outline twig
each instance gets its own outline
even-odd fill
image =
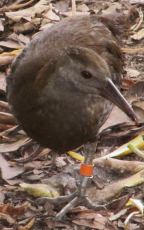
[[[3,12],[13,10],[19,9],[24,7],[27,6],[33,2],[34,2],[34,0],[30,0],[29,2],[17,5],[7,6],[9,7],[4,7],[0,9],[0,12]]]
[[[76,14],[76,5],[75,0],[71,0],[72,6],[72,16],[75,16]]]
[[[132,48],[121,48],[122,52],[127,53],[131,53],[140,52],[144,52],[144,48],[130,49]]]
[[[24,163],[22,164],[30,162],[36,158],[40,153],[40,145],[37,146],[37,147],[28,157],[19,159],[13,159],[12,161],[19,163]]]

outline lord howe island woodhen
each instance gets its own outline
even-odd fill
[[[81,203],[91,208],[96,209],[103,208],[103,205],[94,205],[86,195],[86,189],[92,174],[93,167],[92,162],[95,152],[98,130],[107,119],[111,111],[114,103],[116,105],[133,120],[138,123],[136,116],[132,108],[119,91],[122,82],[123,64],[123,60],[118,40],[128,27],[128,18],[122,14],[113,14],[115,15],[99,16],[95,15],[83,16],[76,16],[67,18],[45,30],[39,34],[28,44],[16,58],[13,63],[7,77],[7,98],[11,112],[18,123],[27,134],[42,146],[55,150],[61,154],[77,148],[84,144],[84,150],[85,160],[80,169],[81,181],[76,192],[70,195],[54,198],[42,198],[38,201],[42,204],[46,200],[55,203],[64,203],[69,202],[57,215],[56,220],[59,220],[68,210]]]

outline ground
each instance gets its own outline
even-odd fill
[[[94,203],[107,204],[107,209],[100,211],[89,210],[83,206],[76,207],[72,210],[59,222],[55,223],[54,218],[57,212],[61,210],[62,205],[53,205],[47,202],[42,206],[38,205],[36,201],[36,197],[47,196],[54,197],[60,195],[68,194],[75,191],[79,177],[78,171],[80,166],[80,161],[66,154],[57,157],[55,168],[51,169],[51,149],[44,149],[28,137],[17,125],[9,110],[6,98],[6,87],[5,78],[13,60],[23,47],[35,36],[44,29],[58,22],[64,18],[72,15],[72,5],[70,0],[49,1],[43,0],[21,1],[3,0],[0,4],[0,94],[0,153],[0,219],[1,217],[0,229],[30,229],[34,230],[55,229],[72,229],[76,230],[95,229],[105,229],[109,230],[118,229],[125,229],[129,230],[144,229],[143,205],[144,175],[143,151],[137,154],[133,153],[126,155],[127,145],[120,149],[120,146],[136,138],[136,143],[140,148],[144,147],[143,141],[144,117],[144,54],[144,47],[143,14],[144,8],[143,4],[136,5],[136,1],[102,1],[82,0],[76,1],[76,14],[105,14],[117,12],[124,12],[126,15],[132,7],[135,7],[135,16],[132,20],[131,30],[128,36],[121,44],[125,64],[124,71],[124,78],[121,90],[135,110],[140,122],[139,128],[125,116],[118,108],[114,108],[109,118],[100,131],[100,136],[94,162],[95,167],[93,180],[88,191],[88,195]],[[18,159],[28,157],[33,151],[37,155],[34,160],[30,157],[29,162],[25,163],[23,161],[18,163]],[[108,158],[105,156],[117,149],[115,153],[116,158]],[[82,148],[78,148],[77,152],[82,155]],[[125,205],[131,199],[132,205]],[[128,222],[127,218],[133,216]],[[123,224],[127,219],[127,225]]]

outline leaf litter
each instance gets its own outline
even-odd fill
[[[144,85],[143,81],[144,77],[143,34],[143,13],[144,9],[143,4],[138,4],[136,9],[137,13],[137,19],[133,24],[131,34],[122,49],[125,54],[125,75],[122,88],[124,93],[136,112],[140,122],[141,127],[136,127],[134,123],[115,106],[110,116],[100,130],[100,137],[98,145],[96,158],[94,161],[95,166],[93,182],[88,190],[88,193],[93,202],[98,203],[108,202],[107,207],[108,212],[98,212],[78,207],[70,211],[64,221],[56,224],[47,217],[51,216],[55,216],[57,211],[61,209],[61,205],[55,206],[48,204],[38,207],[33,196],[38,197],[40,192],[47,192],[49,196],[65,195],[75,191],[79,180],[79,160],[70,158],[66,155],[57,157],[57,170],[50,170],[51,154],[51,150],[47,149],[39,148],[36,155],[32,153],[36,150],[37,144],[31,140],[27,136],[19,127],[15,127],[16,124],[8,108],[6,101],[6,94],[5,77],[9,67],[13,60],[25,45],[39,32],[45,28],[51,26],[56,23],[64,17],[68,17],[72,15],[71,2],[68,0],[62,1],[50,1],[42,0],[32,1],[17,1],[13,4],[3,0],[3,8],[0,9],[0,29],[2,33],[0,43],[0,150],[0,179],[1,183],[0,192],[0,200],[1,204],[0,208],[1,224],[3,229],[43,229],[47,229],[63,227],[63,229],[80,229],[80,226],[84,226],[90,229],[118,229],[121,227],[130,230],[140,229],[144,220],[143,215],[135,220],[133,214],[140,211],[138,207],[134,210],[127,205],[128,200],[132,198],[134,202],[140,203],[143,198],[143,194],[144,188],[143,183],[144,167],[143,158],[134,154],[122,154],[127,150],[123,150],[121,156],[117,153],[123,144],[127,145],[135,138],[140,135],[144,136]],[[111,1],[107,2],[93,1],[86,2],[82,1],[76,1],[76,15],[81,15],[93,13],[101,13],[106,14],[119,11],[127,12],[135,2],[134,1],[124,2],[115,2]],[[110,158],[108,154],[115,151],[117,159]],[[18,215],[13,215],[17,210],[21,210]],[[78,148],[78,153],[82,153],[82,148]],[[6,208],[12,212],[5,213]],[[19,163],[13,160],[20,159]],[[30,203],[26,203],[28,199]]]

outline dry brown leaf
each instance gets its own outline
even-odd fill
[[[3,213],[0,213],[0,219],[4,219],[5,220],[10,224],[14,224],[15,222],[15,221],[12,217],[7,214]],[[4,229],[4,228],[3,227],[3,229]]]
[[[127,210],[127,208],[120,210],[118,213],[111,215],[112,216],[108,219],[112,221],[113,221],[118,219],[125,214],[126,214]]]
[[[126,99],[132,104],[133,101],[144,100],[144,81],[140,81],[136,83],[129,88],[129,90],[126,95]]]
[[[13,230],[13,228],[2,228],[2,230]]]
[[[93,160],[93,164],[98,168],[104,168],[104,171],[107,173],[111,171],[111,174],[115,173],[115,176],[118,175],[123,177],[124,176],[130,175],[138,172],[143,169],[144,169],[144,163],[136,161],[128,161],[120,160],[112,158],[107,158],[105,159],[101,158],[97,158]],[[106,178],[105,179],[106,181]]]
[[[135,106],[142,108],[144,111],[144,101],[134,101],[132,104]]]
[[[19,35],[15,33],[12,33],[11,35],[7,37],[6,42],[7,40],[10,41],[8,40],[16,42],[20,45],[22,45],[24,44],[22,43],[27,44],[22,41],[21,40],[22,37],[24,37],[24,35]]]
[[[40,27],[40,31],[41,29],[42,31],[52,26],[54,24],[52,23],[48,22],[50,23],[45,24]]]
[[[19,175],[25,171],[24,167],[20,166],[16,166],[12,167],[11,166],[5,159],[0,152],[0,167],[2,171],[2,178],[5,180],[7,180],[15,177]]]
[[[22,18],[27,19],[28,21],[32,19],[30,18],[34,18],[36,14],[39,14],[49,9],[49,5],[48,7],[47,2],[46,0],[40,0],[38,3],[33,6],[26,9],[13,12],[5,12],[6,17],[7,17],[13,21],[15,22],[19,22],[21,19]]]
[[[121,88],[125,90],[128,90],[131,85],[135,84],[133,81],[128,79],[124,78],[122,82],[122,84]]]
[[[16,123],[12,115],[9,113],[0,112],[0,123],[12,125],[16,125]]]
[[[30,22],[23,23],[21,22],[16,23],[14,27],[13,26],[13,31],[16,33],[20,33],[29,32],[37,29],[36,25],[34,25],[34,23],[30,21]]]
[[[13,59],[14,61],[15,56],[11,56],[7,55],[9,56],[0,56],[0,66],[6,65],[12,63]]]
[[[108,8],[102,11],[104,15],[112,13],[116,13],[118,9],[119,11],[121,8],[121,4],[118,2],[113,2],[113,4],[112,4],[108,7],[106,7]]]
[[[1,101],[0,102],[0,111],[3,112],[10,113],[9,107],[7,102]],[[0,72],[0,74],[1,74],[1,73]]]
[[[85,4],[81,4],[77,7],[77,11],[86,12],[90,11],[89,10],[88,6]]]
[[[41,152],[40,150],[39,156],[44,156],[44,155],[49,153],[50,151],[51,153],[51,149],[47,148],[44,148]]]
[[[90,198],[93,202],[99,202],[99,204],[100,204],[111,201],[116,198],[122,193],[123,189],[127,187],[127,188],[137,186],[135,185],[139,185],[143,183],[144,183],[144,169],[137,173],[124,179],[117,180],[114,182],[105,186],[104,188],[100,190],[96,190],[96,188],[92,188],[88,190],[88,194]],[[128,163],[131,165],[131,162]]]
[[[28,6],[28,5],[34,1],[35,0],[31,0],[23,4],[18,5],[14,4],[10,6],[6,7],[8,6],[6,6],[0,9],[0,12],[2,12],[14,10],[24,7]]]
[[[56,1],[55,8],[59,11],[64,12],[68,10],[69,5],[71,1],[69,0],[59,0],[61,1]]]
[[[114,106],[111,113],[109,117],[100,129],[99,132],[103,132],[101,131],[109,127],[120,124],[125,122],[130,125],[130,124],[134,124],[119,108],[115,106]],[[133,104],[133,101],[144,101],[144,82],[142,81],[140,81],[136,83],[129,87],[129,91],[127,92],[126,96],[125,96],[129,103],[132,104]],[[144,122],[144,110],[140,108],[140,109],[133,107],[136,111],[137,116],[140,121],[140,122]]]
[[[3,193],[2,188],[0,188],[0,204],[3,204],[3,202],[5,198],[4,191]]]
[[[136,9],[139,14],[139,18],[137,20],[135,25],[131,26],[131,30],[134,31],[138,30],[141,25],[143,21],[143,13],[141,7],[137,8]]]
[[[65,157],[57,157],[56,160],[56,166],[58,167],[62,167],[66,165]]]
[[[60,21],[60,17],[53,12],[53,9],[52,4],[49,4],[49,8],[50,7],[47,13],[46,13],[42,15],[48,19],[52,20],[53,21]]]
[[[106,121],[101,127],[99,130],[100,133],[105,129],[112,126],[120,124],[125,122],[130,124],[134,124],[133,121],[130,120],[130,118],[128,118],[126,114],[121,111],[117,106],[114,106],[111,113],[109,117]]]
[[[132,103],[133,107],[134,110],[137,115],[137,117],[140,123],[144,123],[144,109],[139,107],[140,106],[134,105],[134,103]],[[144,106],[144,102],[140,104],[142,105],[141,106],[143,107]],[[139,103],[138,105],[140,105]],[[135,104],[136,104],[137,103],[135,103]]]
[[[47,218],[44,222],[46,222],[44,223],[48,225],[46,226],[50,229],[54,229],[55,227],[56,230],[60,229],[65,230],[73,230],[73,228],[71,228],[71,222],[70,224],[62,223],[65,221],[61,222],[63,221],[57,222],[55,222]]]
[[[110,216],[109,220],[113,220],[110,218],[114,215],[112,214],[118,213],[120,210],[127,209],[126,206],[126,205],[129,200],[131,196],[131,194],[126,194],[128,195],[125,195],[116,199],[111,202],[107,204],[106,205],[106,209],[110,211],[111,213],[111,217]]]
[[[14,141],[12,140],[14,139],[10,140],[10,137],[7,142],[6,144],[6,140],[4,141],[5,143],[0,144],[0,152],[4,152],[3,153],[7,152],[11,152],[19,149],[19,147],[20,147],[26,142],[29,140],[29,137],[25,136],[21,136],[21,137]]]
[[[34,217],[33,219],[31,219],[27,225],[18,227],[18,230],[28,230],[33,226],[35,219]]]
[[[4,137],[6,137],[7,140],[9,136],[11,137],[9,138],[11,141],[11,142],[15,140],[17,140],[17,139],[15,136],[12,140],[12,138],[19,130],[19,134],[24,135],[25,135],[24,131],[20,133],[20,129],[19,126],[14,126],[16,127],[12,127],[12,128],[0,133],[1,139]]]
[[[8,129],[10,129],[14,126],[12,125],[0,123],[0,131],[2,131],[2,132]]]
[[[77,206],[79,207],[74,207],[71,211],[70,209],[70,213],[78,213],[90,210],[84,206]]]
[[[4,27],[1,19],[0,20],[0,31],[4,31]]]
[[[6,76],[4,72],[0,72],[0,91],[4,91],[5,93],[6,89]]]
[[[144,29],[142,29],[140,30],[136,33],[133,35],[131,35],[131,38],[135,40],[142,40],[140,39],[144,38]]]
[[[12,62],[17,55],[21,52],[21,49],[17,50],[15,50],[11,52],[7,53],[8,52],[5,52],[1,54],[0,55],[0,66],[5,65],[12,63]]]
[[[25,45],[29,43],[30,41],[29,37],[27,36],[22,35],[24,34],[19,34],[17,37],[19,41],[23,43]]]
[[[0,42],[0,46],[14,49],[19,49],[24,48],[24,46],[21,42],[21,44],[17,42],[10,40],[6,41],[2,41]]]
[[[77,224],[79,225],[83,225],[83,226],[92,228],[101,230],[106,229],[116,230],[118,228],[114,227],[114,226],[107,218],[103,216],[99,213],[95,211],[85,211],[81,213],[76,216],[72,222]]]
[[[135,69],[130,68],[126,67],[128,68],[125,68],[126,73],[127,71],[127,76],[131,78],[136,77],[138,77],[140,74],[140,72]]]
[[[15,215],[19,216],[23,214],[26,210],[29,204],[27,200],[22,206],[16,207],[13,206],[9,204],[4,204],[0,205],[0,212],[6,214],[13,216]]]

